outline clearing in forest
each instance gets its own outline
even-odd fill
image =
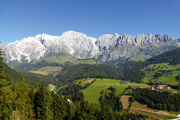
[[[128,109],[130,104],[129,99],[132,97],[128,95],[123,95],[121,98],[122,104],[124,109],[127,110]]]
[[[87,88],[84,90],[82,90],[82,91],[84,95],[85,100],[89,101],[90,102],[98,103],[99,99],[102,94],[101,93],[102,91],[107,92],[108,92],[108,88],[111,87],[109,86],[116,87],[116,95],[118,95],[122,93],[125,89],[128,86],[121,85],[116,83],[119,83],[120,81],[121,80],[107,79],[93,78],[97,80]]]
[[[90,102],[98,103],[98,101],[101,95],[102,95],[101,93],[102,91],[107,92],[108,92],[108,88],[111,86],[116,88],[116,95],[118,95],[118,96],[123,93],[123,91],[129,86],[136,87],[140,86],[138,87],[145,88],[150,87],[149,85],[141,83],[129,83],[123,84],[119,84],[117,83],[122,82],[122,80],[108,79],[102,78],[104,79],[98,78],[92,78],[97,80],[87,88],[84,90],[82,90],[82,91],[84,95],[85,100],[89,101]],[[82,80],[81,85],[83,82]]]
[[[147,104],[142,104],[136,101],[133,103],[132,109],[133,108],[141,109],[145,110],[157,112],[159,110],[149,108]]]

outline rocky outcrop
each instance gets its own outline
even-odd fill
[[[45,56],[46,54],[47,53],[51,51],[56,52],[65,52],[77,58],[82,59],[90,58],[95,57],[101,60],[101,61],[114,60],[118,58],[119,57],[126,57],[126,58],[140,54],[142,51],[146,51],[147,54],[150,54],[150,51],[155,50],[159,50],[163,52],[170,50],[176,47],[179,47],[180,43],[180,39],[176,39],[165,34],[166,35],[158,34],[154,35],[150,33],[146,35],[142,34],[134,36],[128,35],[127,34],[123,35],[119,35],[117,34],[113,35],[107,34],[103,35],[96,39],[96,38],[89,37],[82,33],[77,32],[73,31],[68,31],[59,36],[53,36],[45,34],[39,34],[34,37],[29,37],[22,40],[16,41],[7,45],[0,46],[2,47],[2,48],[6,53],[6,62],[17,60],[16,61],[22,62],[22,57],[24,57],[29,62],[35,59],[38,59]]]

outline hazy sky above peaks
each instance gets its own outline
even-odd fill
[[[23,38],[43,33],[56,36],[60,36],[64,32],[71,30],[84,33],[88,36],[97,38],[104,34],[110,34],[114,35],[116,33],[120,35],[127,34],[134,36],[135,35],[143,33],[146,34],[150,33],[155,34],[159,33],[163,34],[167,34],[175,38],[180,38],[180,0],[0,0],[0,37],[2,44],[7,44],[14,41],[23,39]]]

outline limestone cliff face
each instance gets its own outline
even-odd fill
[[[158,50],[159,52],[160,53],[168,51],[177,47],[179,47],[180,43],[179,39],[174,39],[174,38],[169,36],[169,35],[156,34],[155,37],[152,33],[146,35],[142,34],[134,36],[126,35],[126,34],[121,36],[117,34],[116,34],[113,36],[108,36],[109,39],[106,38],[103,42],[102,37],[100,37],[98,38],[96,43],[100,49],[99,50],[102,54],[97,57],[102,61],[113,60],[114,60],[118,58],[119,57],[126,57],[126,58],[138,55],[139,54],[143,51],[146,51],[146,54],[150,54],[152,55],[151,51],[155,51]],[[104,42],[105,41],[107,42]]]
[[[126,58],[140,54],[142,51],[146,51],[147,54],[151,54],[151,51],[153,51],[157,50],[161,52],[164,52],[172,49],[176,47],[179,47],[180,43],[180,39],[174,39],[174,38],[167,35],[158,34],[154,35],[150,33],[146,35],[142,34],[134,36],[128,35],[119,35],[117,34],[113,35],[107,34],[103,35],[98,38],[94,38],[86,36],[85,34],[73,31],[68,31],[59,36],[53,36],[45,34],[39,34],[34,37],[30,37],[22,39],[23,40],[16,41],[7,45],[1,45],[1,48],[6,52],[6,56],[5,58],[7,63],[11,61],[17,61],[22,62],[22,58],[26,59],[29,62],[35,59],[39,59],[45,56],[46,54],[47,53],[51,51],[56,52],[65,52],[77,58],[82,59],[90,58],[95,57],[102,61],[113,60],[117,59],[119,57],[126,57]]]

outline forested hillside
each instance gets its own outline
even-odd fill
[[[85,78],[90,78],[88,77],[93,78],[117,78],[119,74],[118,70],[115,68],[105,64],[94,65],[84,64],[80,64],[78,65],[68,66],[64,69],[56,76],[58,79],[58,80],[63,82],[63,84],[68,84],[66,83],[71,82],[78,79]]]
[[[44,82],[45,86],[47,87],[50,83],[53,84],[57,85],[56,77],[55,79],[54,77],[50,75],[46,76],[35,74],[24,71],[18,72],[10,67],[6,64],[4,64],[4,67],[3,72],[9,75],[10,78],[13,85],[17,82],[20,82],[20,76],[23,75],[25,79],[28,86],[31,87],[33,86],[36,87],[42,82]]]
[[[172,94],[171,92],[167,91],[160,91],[145,89],[136,89],[135,91],[134,89],[133,95],[134,99],[139,102],[145,104],[146,104],[151,108],[157,109],[160,110],[176,111],[180,111],[180,102],[179,104],[180,98],[180,94]]]
[[[127,70],[133,66],[134,66],[138,64],[142,62],[140,61],[133,61],[128,59],[130,58],[120,57],[119,58],[115,60],[107,61],[105,63],[114,67],[118,68],[120,72],[123,72]]]
[[[62,53],[56,53],[52,52],[47,54],[44,58],[34,61],[30,63],[20,63],[13,67],[25,76],[30,76],[31,78],[39,83],[43,82],[47,88],[48,84],[53,84],[59,86],[64,85],[77,79],[90,77],[93,78],[117,78],[119,74],[120,68],[115,68],[109,65],[105,64],[94,58],[92,59],[78,59],[71,56],[65,53],[61,52]],[[27,83],[29,79],[27,77]]]
[[[20,82],[20,78],[21,74],[7,65],[8,64],[4,64],[4,67],[3,72],[9,75],[10,78],[13,85],[17,82]],[[26,80],[26,82],[30,88],[32,86],[37,87],[38,83],[36,80],[31,77],[27,75],[24,75],[24,77]]]

